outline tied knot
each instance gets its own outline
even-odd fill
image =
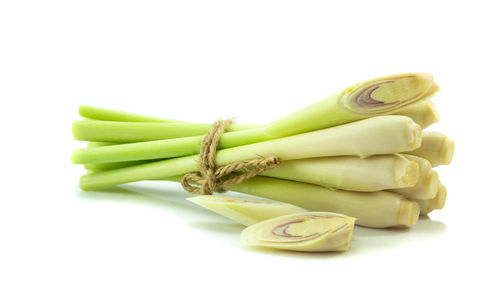
[[[183,188],[188,192],[200,194],[211,194],[214,192],[224,192],[223,186],[226,185],[236,184],[253,177],[264,171],[275,167],[280,164],[280,159],[274,156],[232,163],[219,167],[216,164],[216,156],[218,144],[227,126],[231,124],[233,120],[218,120],[213,125],[209,132],[205,136],[201,144],[199,162],[199,172],[185,174],[181,181]]]

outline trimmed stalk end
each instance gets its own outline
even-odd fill
[[[410,149],[408,150],[414,150],[420,147],[422,142],[422,129],[419,124],[414,123],[410,128],[408,135],[410,140],[408,141],[410,144]]]
[[[420,208],[418,204],[418,203],[401,198],[398,216],[398,224],[404,226],[411,226],[415,224],[418,220],[420,213]]]
[[[426,128],[426,127],[431,125],[440,121],[440,116],[438,111],[434,103],[432,102],[427,102],[426,105],[427,107],[427,111],[428,115],[425,115],[424,118],[425,118],[423,122],[421,123],[423,124],[422,128]]]
[[[436,202],[434,206],[436,210],[437,209],[443,209],[445,205],[447,197],[447,189],[444,185],[440,184],[438,190],[436,198]]]
[[[450,164],[453,158],[455,147],[455,143],[454,139],[446,138],[444,144],[443,142],[443,147],[441,151],[440,158],[441,164],[448,165]]]
[[[424,180],[423,190],[424,189],[426,189],[428,198],[432,198],[436,196],[437,194],[440,182],[439,181],[439,177],[437,172],[433,170],[430,170],[427,176]]]
[[[394,179],[397,183],[400,188],[408,187],[412,187],[416,185],[418,181],[419,177],[419,168],[418,163],[413,161],[409,161],[402,156],[397,159],[394,165]]]
[[[363,115],[377,115],[390,114],[403,107],[429,98],[439,90],[439,86],[435,83],[431,74],[427,73],[406,73],[378,78],[353,85],[344,90],[345,95],[342,97],[343,105],[353,112]]]

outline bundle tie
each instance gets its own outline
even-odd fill
[[[219,141],[225,130],[232,122],[232,120],[218,120],[213,124],[211,129],[205,136],[202,142],[200,150],[199,167],[199,172],[189,173],[185,174],[181,180],[181,184],[186,191],[199,194],[213,194],[213,192],[224,192],[223,186],[240,183],[255,176],[264,171],[275,167],[280,164],[280,159],[275,156],[245,161],[231,163],[220,167],[216,166],[216,154]]]

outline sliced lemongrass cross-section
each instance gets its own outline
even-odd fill
[[[187,200],[211,210],[221,215],[231,219],[243,225],[247,226],[266,220],[280,216],[306,212],[306,209],[290,204],[276,201],[264,200],[249,198],[240,198],[223,196],[209,195],[202,195],[199,196],[187,198]]]
[[[374,116],[393,114],[407,106],[427,99],[440,90],[429,73],[407,73],[387,76],[362,82],[352,85],[333,95],[286,116],[268,125],[264,131],[273,136],[281,136],[300,133],[346,123]]]
[[[345,251],[350,247],[354,225],[356,219],[351,217],[339,214],[327,212],[307,212],[303,213],[282,216],[274,218],[249,226],[242,232],[241,237],[244,242],[250,245],[264,247],[287,250],[298,251],[317,252],[340,251]]]
[[[409,154],[421,157],[427,159],[431,164],[433,168],[440,165],[448,165],[451,163],[454,153],[455,143],[453,139],[449,138],[444,134],[439,132],[432,131],[422,132],[422,142],[420,147],[412,151],[406,152]]]
[[[415,201],[419,204],[420,208],[420,215],[426,215],[432,211],[435,210],[439,209],[443,209],[446,202],[447,194],[447,190],[445,186],[441,184],[439,184],[438,190],[436,196],[433,198],[424,200],[420,200],[416,199]]]
[[[409,160],[418,163],[419,169],[419,177],[418,181],[415,186],[406,188],[391,189],[389,190],[400,194],[411,200],[418,199],[429,199],[435,197],[438,189],[439,184],[439,180],[438,173],[432,169],[430,162],[423,158],[412,155],[404,154],[405,157]]]

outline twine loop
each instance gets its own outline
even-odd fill
[[[264,171],[275,167],[280,164],[280,159],[275,156],[232,163],[219,167],[216,164],[216,154],[219,141],[225,130],[232,122],[232,120],[218,120],[213,124],[211,129],[205,136],[202,142],[200,150],[199,167],[199,172],[189,173],[185,174],[181,180],[181,184],[186,191],[199,194],[213,194],[213,192],[224,192],[223,186],[240,183],[255,176]]]

